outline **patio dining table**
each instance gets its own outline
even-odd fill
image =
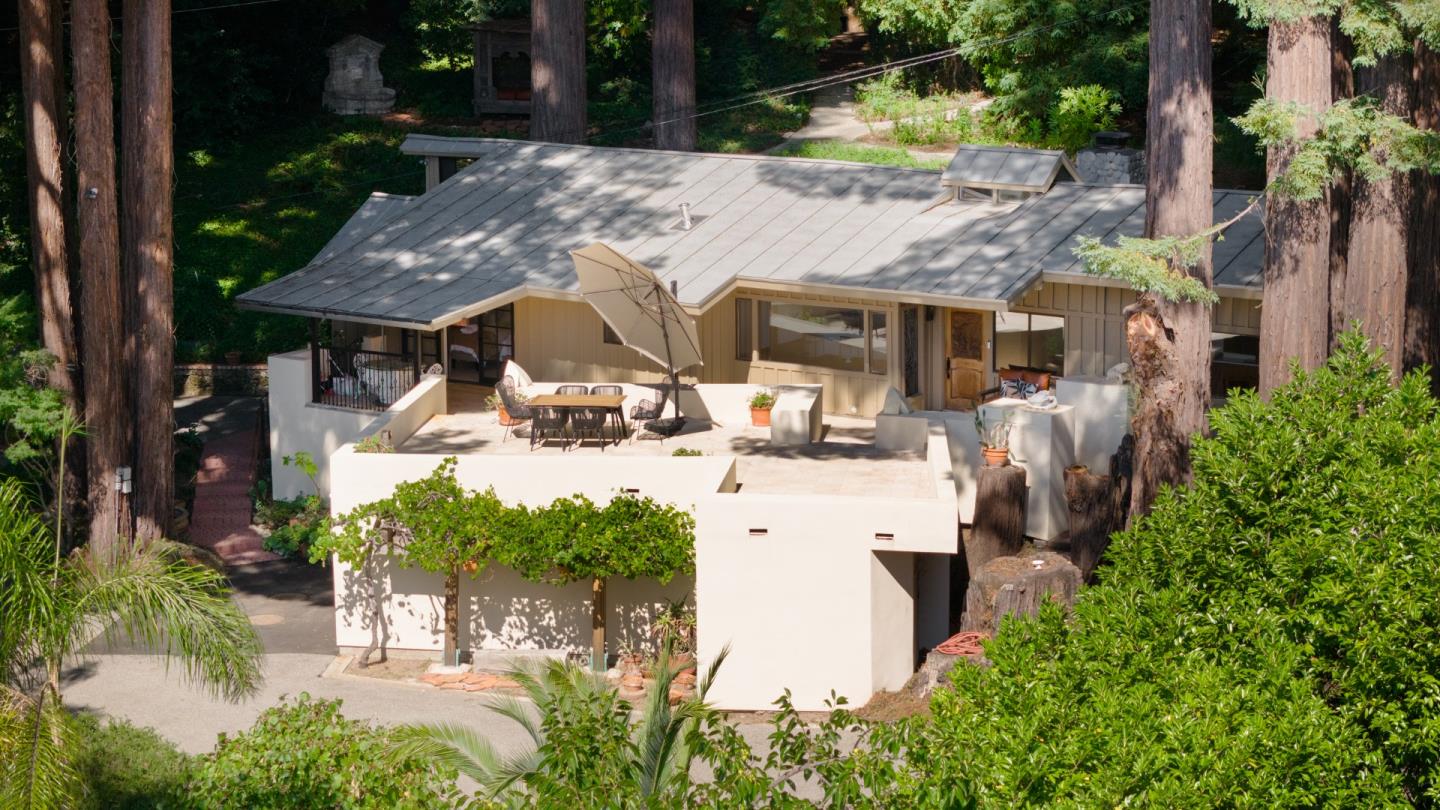
[[[551,407],[569,411],[573,409],[590,408],[606,410],[612,423],[620,429],[616,437],[616,444],[628,433],[623,407],[625,397],[620,395],[572,394],[541,394],[528,399],[528,404],[534,407]]]

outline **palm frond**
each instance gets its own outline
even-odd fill
[[[483,786],[488,786],[503,766],[502,760],[491,744],[471,729],[453,724],[413,724],[399,727],[394,731],[388,753],[399,758],[421,758],[455,770],[473,779]]]
[[[15,479],[0,480],[0,684],[18,684],[33,667],[34,661],[52,645],[49,632],[65,623],[66,609],[54,561],[54,548],[37,506],[25,490],[24,484]]]
[[[119,557],[114,563],[77,554],[75,628],[88,617],[116,617],[103,631],[108,640],[121,635],[163,656],[178,658],[187,677],[232,700],[254,692],[260,684],[261,643],[247,617],[230,598],[225,578],[215,571],[179,559],[175,543],[158,542]]]
[[[69,718],[55,695],[45,688],[33,699],[16,690],[0,687],[0,806],[22,810],[43,810],[73,807],[82,788],[71,756],[76,744]]]

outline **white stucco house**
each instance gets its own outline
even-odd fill
[[[272,458],[308,449],[321,463],[320,486],[336,512],[378,498],[455,454],[461,481],[515,502],[540,503],[579,492],[599,500],[634,491],[695,511],[698,571],[692,581],[622,583],[609,599],[613,626],[638,636],[657,602],[694,596],[702,660],[728,643],[734,651],[711,696],[725,709],[764,709],[787,687],[800,708],[820,708],[832,689],[856,702],[905,683],[920,652],[949,636],[957,609],[949,595],[962,523],[973,518],[976,407],[1012,414],[1012,455],[1029,473],[1028,534],[1049,541],[1065,532],[1060,474],[1072,462],[1102,466],[1128,425],[1126,389],[1105,373],[1125,359],[1122,312],[1135,293],[1083,272],[1072,252],[1077,235],[1139,235],[1144,219],[1143,187],[1085,184],[1061,152],[964,146],[945,173],[794,158],[694,154],[500,140],[410,136],[403,149],[427,160],[429,189],[417,197],[374,194],[308,266],[240,296],[240,307],[311,318],[313,345],[269,360]],[[683,371],[679,408],[698,427],[671,439],[531,451],[479,405],[503,373],[541,394],[563,384],[620,384],[628,406],[657,396],[663,370],[619,343],[577,292],[570,252],[600,240],[656,272],[695,321],[705,363]],[[475,650],[583,649],[588,645],[588,590],[532,586],[501,569],[466,593],[461,645]],[[1215,250],[1214,381],[1216,393],[1253,381],[1264,238],[1259,215],[1252,214],[1233,228]],[[400,569],[386,572],[387,626],[373,629],[356,605],[354,573],[336,566],[337,645],[363,648],[382,629],[391,649],[439,650],[438,578]],[[1044,411],[988,393],[1007,368],[1048,375],[1060,406]],[[750,427],[746,401],[759,385],[780,391],[776,430]],[[1244,209],[1253,193],[1216,191],[1217,221]],[[274,471],[276,496],[293,496],[309,483],[278,463]],[[396,454],[355,453],[354,441],[384,431]],[[673,457],[676,447],[701,450],[700,457]]]

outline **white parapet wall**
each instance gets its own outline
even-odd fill
[[[400,443],[434,415],[447,411],[445,377],[426,375],[413,389],[383,412],[364,411],[318,404],[311,401],[311,355],[307,349],[268,357],[271,472],[274,497],[284,500],[314,493],[328,498],[332,487],[330,457],[340,447],[363,436],[385,429],[391,430],[395,443]],[[284,459],[299,452],[309,452],[317,466],[318,494],[306,476],[295,465],[285,465]]]

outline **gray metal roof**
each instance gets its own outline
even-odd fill
[[[1144,191],[1142,187],[1062,184],[1021,204],[940,200],[938,175],[931,171],[768,156],[716,155],[480,139],[456,139],[455,154],[476,160],[436,188],[413,199],[373,197],[311,265],[238,297],[244,308],[435,328],[531,292],[574,293],[576,279],[568,252],[601,240],[677,284],[681,303],[704,307],[736,282],[862,289],[927,302],[1000,309],[1043,277],[1080,278],[1080,267],[1070,251],[1076,234],[1138,235],[1144,222]],[[1217,282],[1238,287],[1259,287],[1260,217],[1252,215],[1216,247]],[[1216,217],[1232,215],[1249,200],[1246,192],[1216,192]],[[678,204],[688,202],[696,222],[689,232],[678,228]]]
[[[976,145],[961,145],[942,174],[941,180],[944,185],[981,189],[993,189],[1042,193],[1049,190],[1063,169],[1072,181],[1080,180],[1079,175],[1064,151]]]
[[[317,254],[311,263],[319,263],[333,256],[357,242],[361,238],[398,215],[414,197],[410,196],[389,194],[382,192],[374,192],[348,220]]]

